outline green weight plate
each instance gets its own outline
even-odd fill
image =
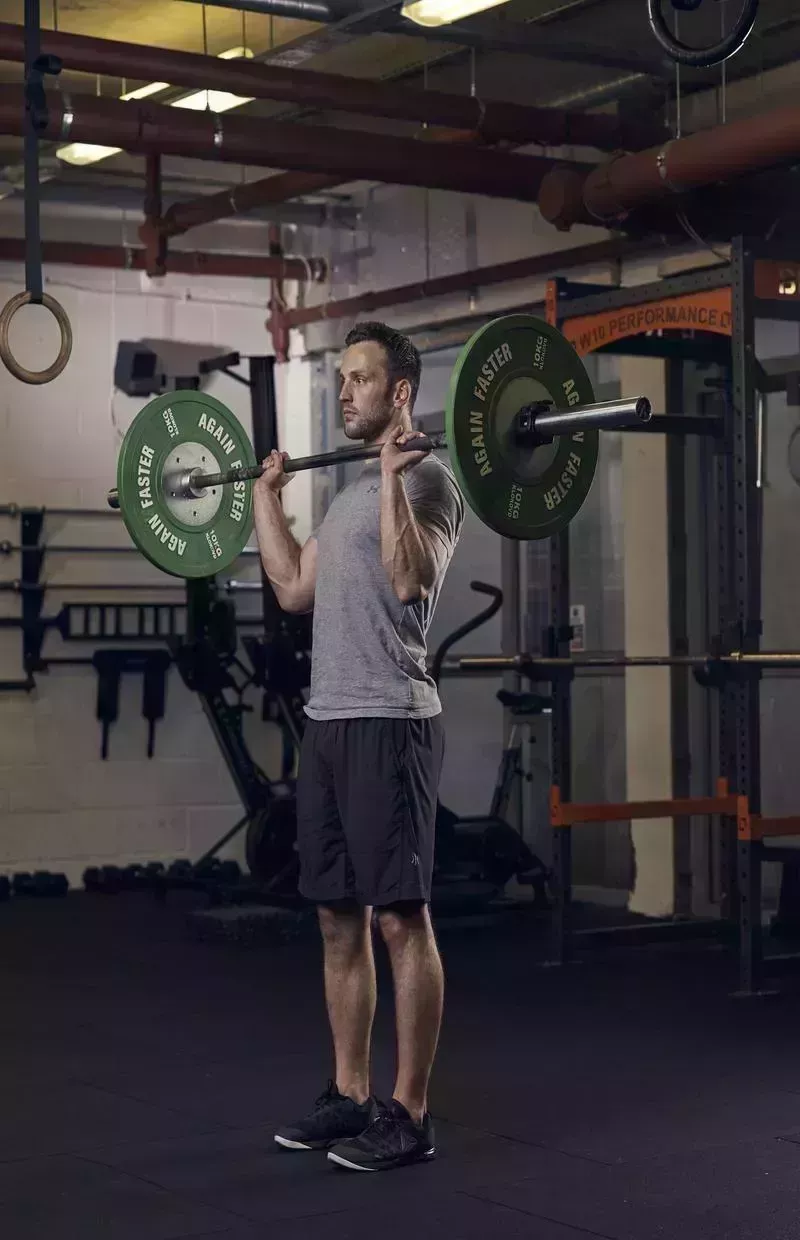
[[[477,331],[462,349],[451,378],[446,409],[446,430],[450,457],[465,497],[481,521],[503,536],[518,539],[543,539],[558,533],[573,519],[586,499],[594,476],[598,453],[598,431],[578,431],[531,450],[520,446],[513,433],[517,414],[522,407],[535,401],[551,400],[554,411],[595,402],[591,383],[581,360],[563,335],[544,321],[526,314],[513,314],[496,319]]]
[[[251,482],[211,488],[198,498],[189,497],[180,483],[192,469],[214,472],[256,463],[249,439],[235,415],[214,397],[194,391],[177,391],[159,396],[146,405],[135,418],[124,439],[118,462],[117,483],[120,511],[134,543],[149,561],[168,574],[184,578],[210,577],[233,564],[246,544],[252,529]]]

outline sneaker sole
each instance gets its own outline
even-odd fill
[[[294,1141],[282,1136],[276,1135],[274,1137],[275,1142],[284,1148],[296,1151],[323,1151],[328,1148],[329,1142],[319,1143],[303,1143],[298,1141]]]
[[[345,1168],[363,1172],[375,1172],[387,1169],[392,1169],[405,1165],[410,1165],[418,1161],[429,1161],[435,1158],[436,1152],[435,1147],[431,1147],[425,1153],[408,1160],[398,1160],[387,1163],[380,1167],[371,1167],[350,1161],[330,1150],[327,1156],[329,1160]]]

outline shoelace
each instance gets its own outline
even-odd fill
[[[362,1141],[366,1140],[377,1145],[380,1151],[390,1151],[394,1148],[396,1143],[391,1138],[396,1135],[398,1126],[403,1122],[387,1110],[380,1110],[358,1140]]]
[[[329,1080],[326,1089],[315,1101],[312,1116],[320,1110],[333,1101],[337,1100],[337,1092],[334,1080]]]

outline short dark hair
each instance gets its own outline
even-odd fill
[[[419,352],[407,336],[381,322],[371,321],[358,324],[347,334],[345,341],[346,347],[367,342],[374,342],[382,346],[386,355],[390,383],[392,387],[401,380],[407,380],[411,390],[411,398],[410,403],[413,408],[419,388],[421,373],[421,360]]]

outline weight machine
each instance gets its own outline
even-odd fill
[[[534,719],[550,709],[550,699],[534,693],[514,693],[501,689],[496,697],[511,714],[513,721],[509,740],[502,752],[488,815],[460,817],[440,802],[437,806],[433,904],[446,907],[454,902],[471,903],[501,911],[520,908],[520,901],[502,899],[503,890],[511,879],[532,889],[532,908],[536,911],[550,909],[548,892],[549,872],[541,860],[530,850],[520,833],[510,826],[506,818],[515,781],[527,778],[524,771],[522,731],[528,730],[528,744],[534,744],[529,728]],[[440,643],[431,664],[431,675],[438,687],[451,648],[489,621],[503,606],[503,592],[499,588],[473,580],[471,589],[492,599],[490,605],[457,628]],[[460,670],[460,661],[456,660],[454,670]]]
[[[653,417],[638,433],[668,434],[678,447],[668,462],[669,490],[678,497],[671,516],[670,557],[672,650],[653,662],[671,667],[675,724],[673,789],[679,880],[689,874],[690,748],[687,719],[688,671],[717,692],[709,707],[715,739],[711,785],[721,779],[721,805],[701,812],[717,815],[722,924],[737,927],[741,993],[759,993],[765,972],[761,903],[762,865],[772,858],[794,867],[800,859],[791,849],[769,849],[764,839],[800,833],[800,819],[792,815],[766,819],[761,816],[761,683],[765,670],[797,661],[798,653],[762,651],[763,465],[766,433],[764,395],[786,391],[789,403],[798,403],[798,362],[778,370],[758,360],[755,345],[755,318],[800,322],[800,262],[779,243],[736,238],[729,261],[641,286],[617,289],[558,280],[549,282],[546,315],[584,355],[597,351],[666,359],[679,379],[683,363],[695,360],[721,368],[722,381],[714,384],[701,417]],[[552,780],[554,796],[564,807],[572,802],[572,686],[581,661],[570,652],[570,532],[566,528],[547,544],[547,590],[531,590],[527,612],[538,615],[543,602],[549,612],[546,630],[526,636],[545,662],[536,669],[534,655],[528,671],[552,684]],[[681,447],[688,437],[707,446],[708,500],[700,531],[708,546],[709,626],[706,648],[699,656],[690,655],[687,544],[699,531],[686,527],[686,471]],[[565,815],[552,832],[555,906],[552,959],[560,964],[568,960],[572,940],[572,826]],[[753,830],[737,832],[736,796],[746,797]],[[531,545],[529,582],[541,579],[541,566]],[[610,820],[625,807],[605,806]],[[574,825],[601,818],[582,818],[577,808]],[[607,659],[607,668],[621,661],[616,652]]]

